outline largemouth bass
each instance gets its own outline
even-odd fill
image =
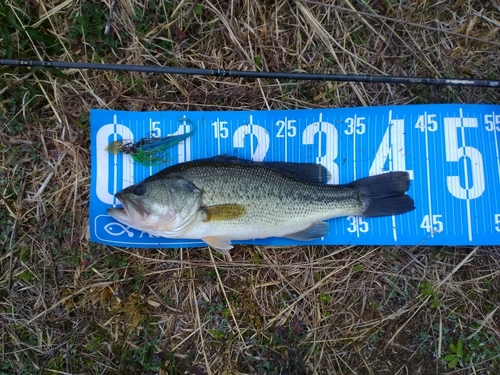
[[[415,209],[413,199],[406,194],[410,184],[407,172],[392,172],[360,179],[346,185],[332,185],[324,184],[329,178],[327,169],[317,164],[272,162],[256,162],[230,157],[219,156],[213,158],[191,161],[171,166],[147,178],[141,182],[123,189],[115,195],[124,208],[110,208],[106,211],[111,217],[128,226],[160,237],[190,239],[200,239],[225,255],[232,247],[231,241],[273,237],[284,237],[301,241],[310,240],[328,235],[329,225],[323,220],[343,216],[375,217],[402,214]]]

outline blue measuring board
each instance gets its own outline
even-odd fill
[[[419,105],[326,109],[257,111],[177,111],[135,112],[104,110],[91,110],[92,154],[90,216],[90,239],[99,243],[130,247],[184,247],[207,246],[199,240],[178,240],[156,237],[130,228],[114,220],[106,214],[106,209],[120,204],[113,195],[118,191],[147,177],[172,164],[219,155],[226,155],[259,161],[311,162],[323,164],[330,172],[332,184],[348,183],[356,179],[389,171],[408,171],[412,180],[408,194],[415,199],[416,210],[400,216],[376,218],[342,217],[330,220],[329,236],[302,244],[425,245],[500,245],[500,105],[454,105]],[[110,142],[121,139],[135,141],[151,133],[161,136],[183,134],[191,130],[193,125],[198,126],[195,134],[171,148],[165,164],[150,167],[134,164],[129,155],[111,155],[104,150]],[[237,243],[277,245],[295,245],[301,243],[290,239],[271,238]]]

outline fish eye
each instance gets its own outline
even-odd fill
[[[134,195],[141,196],[145,194],[146,192],[146,187],[144,185],[140,184],[136,186],[135,186],[133,190]]]

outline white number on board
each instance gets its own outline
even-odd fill
[[[119,190],[133,184],[133,164],[130,155],[126,154],[119,154],[111,155],[105,151],[110,141],[115,141],[121,138],[133,142],[134,138],[133,134],[129,128],[124,125],[118,124],[116,114],[113,118],[113,123],[101,126],[96,135],[96,157],[100,162],[96,163],[96,193],[99,200],[104,203],[114,205],[119,203],[113,195]],[[122,169],[119,173],[119,164],[121,164]]]
[[[229,134],[229,130],[227,127],[227,121],[220,121],[218,118],[216,121],[211,124],[214,128],[214,138],[218,139],[219,138],[224,138],[222,139],[228,138]]]
[[[442,232],[444,228],[443,226],[443,222],[441,221],[442,215],[425,215],[421,223],[420,227],[430,233],[438,233]]]
[[[364,124],[365,117],[359,117],[355,116],[352,118],[347,118],[345,121],[347,125],[347,129],[344,131],[346,135],[352,135],[355,133],[360,135],[365,133],[366,127],[365,122]]]
[[[328,122],[322,121],[322,114],[320,114],[319,122],[315,122],[307,126],[304,130],[302,137],[302,143],[305,145],[314,145],[316,134],[318,138],[318,155],[316,158],[316,164],[320,164],[327,168],[331,175],[332,176],[328,183],[339,184],[339,166],[334,162],[338,155],[338,132],[334,125]],[[326,152],[323,154],[322,148]]]
[[[500,131],[500,115],[496,115],[493,113],[491,114],[486,114],[484,117],[484,121],[486,124],[486,130],[491,132],[492,131]]]
[[[434,132],[438,129],[438,125],[436,119],[435,121],[436,116],[435,114],[431,114],[423,113],[425,114],[419,116],[416,125],[414,127],[420,129],[422,133],[423,132],[427,131]]]
[[[279,126],[279,129],[276,136],[278,138],[285,138],[285,136],[291,137],[295,137],[297,133],[297,129],[295,125],[296,121],[297,120],[293,120],[287,119],[286,116],[284,120],[280,120],[276,122],[276,125]]]
[[[347,230],[350,233],[358,233],[356,232],[366,233],[369,231],[369,227],[368,222],[364,221],[365,220],[361,217],[353,216],[348,216],[347,219],[349,222],[349,226]]]
[[[399,120],[391,120],[381,142],[369,171],[369,176],[380,174],[388,170],[391,171],[406,171],[410,174],[410,179],[413,179],[413,170],[406,170],[406,163],[405,134],[404,120],[397,119]],[[388,161],[388,169],[384,166]]]
[[[157,126],[162,123],[159,121],[153,121],[151,118],[149,121],[150,128],[150,132],[152,137],[161,137],[161,128]]]
[[[252,124],[245,124],[237,129],[234,133],[233,138],[233,143],[234,147],[239,148],[244,148],[244,142],[245,138],[248,134],[250,137],[250,145],[252,152],[252,160],[257,161],[262,161],[265,157],[270,145],[270,139],[269,134],[267,130],[261,126]],[[254,140],[258,141],[256,147],[254,145]]]
[[[451,118],[444,118],[446,162],[456,162],[463,161],[464,173],[464,184],[462,185],[460,176],[447,176],[447,186],[450,193],[455,197],[461,199],[475,199],[482,195],[485,189],[485,183],[483,161],[482,155],[476,148],[469,146],[465,146],[465,128],[477,128],[478,124],[476,118],[467,118],[461,117]],[[459,133],[461,141],[459,145]],[[467,163],[467,158],[470,163]]]

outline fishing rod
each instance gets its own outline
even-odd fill
[[[95,63],[75,62],[51,61],[43,61],[0,59],[0,66],[17,66],[55,68],[98,70],[140,72],[167,74],[190,75],[225,77],[256,78],[286,80],[302,80],[327,81],[381,83],[434,85],[447,86],[490,87],[500,87],[500,80],[495,80],[451,78],[436,78],[405,76],[393,76],[346,74],[308,73],[294,72],[270,72],[192,68],[165,66],[139,65]]]

